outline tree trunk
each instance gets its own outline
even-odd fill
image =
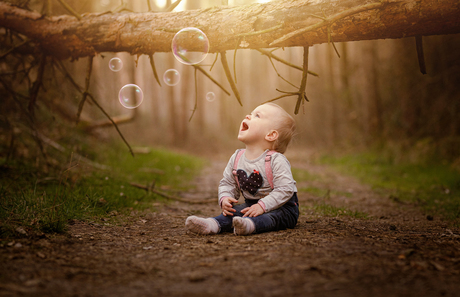
[[[456,0],[391,0],[374,2],[369,0],[321,0],[313,2],[309,0],[296,0],[292,1],[275,1],[263,4],[254,4],[232,7],[213,7],[208,9],[161,13],[90,13],[82,15],[80,20],[73,16],[66,15],[55,17],[49,17],[13,6],[4,2],[0,2],[0,26],[10,29],[24,35],[32,41],[39,44],[42,51],[61,59],[92,56],[100,52],[128,52],[132,54],[148,54],[171,51],[171,42],[175,32],[184,27],[198,27],[206,34],[210,42],[210,52],[219,52],[235,49],[243,38],[248,48],[284,47],[313,45],[327,42],[330,37],[336,42],[408,37],[420,35],[434,35],[460,33],[460,2]],[[193,51],[195,45],[191,42],[188,46]]]

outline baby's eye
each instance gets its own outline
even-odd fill
[[[259,114],[256,114],[255,117],[260,118]]]

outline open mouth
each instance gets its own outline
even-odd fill
[[[246,122],[242,122],[242,124],[241,131],[245,131],[248,130],[249,127],[247,123]]]

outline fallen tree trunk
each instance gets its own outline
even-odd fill
[[[132,54],[148,54],[171,51],[171,41],[175,33],[183,27],[198,27],[206,34],[210,42],[210,52],[221,52],[239,47],[256,48],[306,46],[324,43],[330,41],[340,42],[366,40],[460,33],[460,2],[456,0],[390,0],[386,1],[326,0],[313,1],[303,0],[275,1],[263,4],[255,4],[233,7],[216,7],[200,10],[159,13],[107,13],[99,14],[91,13],[82,15],[80,19],[68,15],[49,17],[13,6],[4,2],[0,2],[0,26],[20,33],[39,45],[41,50],[60,59],[92,56],[100,52],[128,52]],[[189,49],[194,49],[192,42]]]

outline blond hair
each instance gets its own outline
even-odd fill
[[[267,105],[273,106],[278,108],[281,112],[279,115],[279,119],[277,122],[278,127],[275,127],[275,129],[278,133],[278,138],[274,141],[272,149],[280,153],[284,153],[286,150],[295,132],[296,126],[295,121],[292,116],[287,113],[283,108],[276,104],[271,102],[269,103],[264,103]]]

